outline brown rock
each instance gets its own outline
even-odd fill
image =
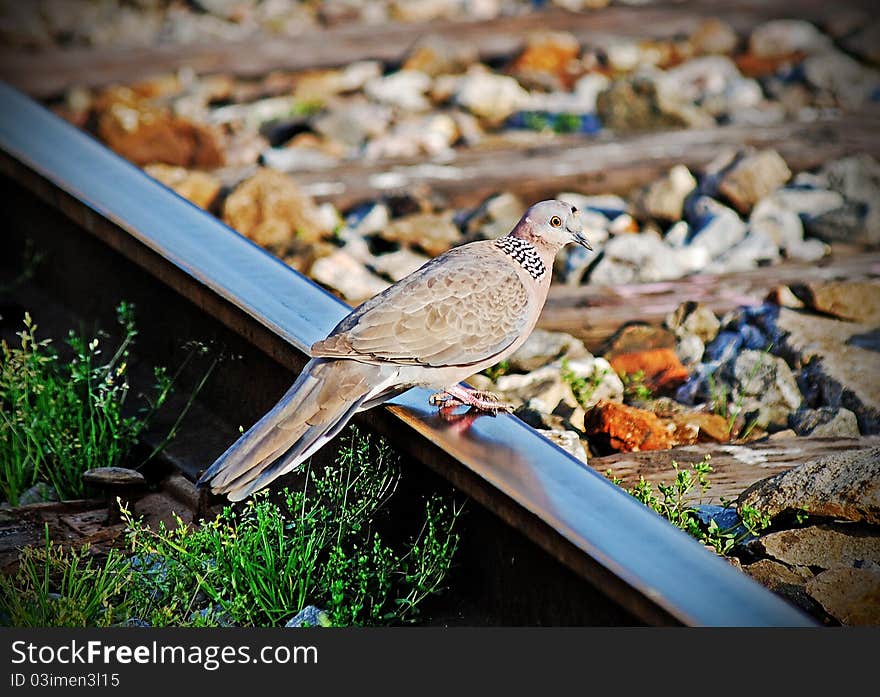
[[[580,44],[574,35],[563,32],[545,32],[531,36],[524,50],[514,61],[510,67],[510,73],[524,85],[552,89],[570,89],[582,70],[577,60],[580,53]]]
[[[804,511],[812,515],[841,518],[872,523],[880,523],[880,448],[842,451],[816,458],[795,468],[758,482],[742,493],[738,500],[738,507],[741,511],[743,505],[749,505],[774,517],[785,512]]]
[[[322,222],[322,217],[312,199],[302,193],[291,178],[277,171],[262,167],[258,172],[238,186],[226,199],[223,208],[223,221],[257,243],[265,246],[276,247],[287,245],[296,237],[304,242],[313,242],[332,232]]]
[[[586,415],[584,427],[589,440],[601,450],[620,452],[632,452],[667,449],[676,444],[674,433],[675,427],[670,428],[670,422],[659,418],[652,412],[618,403],[603,400],[597,403]]]
[[[696,54],[728,54],[733,52],[738,43],[738,38],[734,29],[724,21],[715,18],[711,18],[701,22],[690,38],[691,45]]]
[[[678,425],[688,427],[694,427],[698,429],[696,440],[700,442],[728,442],[731,438],[731,431],[728,420],[717,414],[700,412],[686,412],[672,416],[672,420]]]
[[[777,562],[767,559],[762,559],[756,562],[743,566],[743,571],[770,590],[779,594],[805,609],[811,610],[816,606],[805,591],[804,584],[813,578],[813,574],[807,569],[803,567],[790,568]]]
[[[753,544],[762,549],[767,556],[791,566],[818,567],[824,569],[828,569],[840,566],[850,566],[859,561],[880,562],[880,533],[867,526],[845,525],[821,525],[780,531],[763,535]]]
[[[158,163],[145,166],[145,172],[196,205],[204,209],[210,209],[217,198],[222,187],[221,180],[209,173]]]
[[[412,70],[421,72],[433,77],[445,74],[453,74],[463,72],[472,64],[478,61],[478,53],[475,46],[457,46],[448,42],[441,37],[429,35],[416,43],[403,65],[403,70]]]
[[[746,53],[736,56],[734,60],[741,73],[747,78],[758,78],[777,74],[783,67],[797,65],[805,58],[805,54],[800,51],[787,54],[775,56],[757,56],[751,53]]]
[[[798,285],[793,289],[796,295],[811,309],[847,320],[863,323],[873,327],[880,327],[880,281],[835,281],[826,283]]]
[[[174,115],[166,109],[157,107],[138,97],[131,91],[120,88],[95,101],[98,115],[98,136],[113,150],[130,161],[140,166],[157,162],[185,167],[210,168],[224,165],[224,160],[221,135],[214,128]]]
[[[668,221],[677,221],[681,219],[684,203],[687,197],[697,187],[697,180],[686,166],[680,164],[675,166],[663,177],[644,188],[637,195],[635,200],[636,211],[643,217],[652,218]]]
[[[461,240],[461,233],[459,229],[453,222],[453,211],[442,213],[420,213],[404,217],[393,221],[386,226],[379,234],[385,240],[409,246],[419,247],[431,256],[436,256],[444,252]]]
[[[790,178],[791,172],[782,157],[774,150],[769,149],[747,155],[740,159],[723,175],[718,188],[719,192],[730,200],[740,213],[748,213],[754,204],[780,187]]]
[[[645,324],[631,324],[623,327],[614,334],[608,341],[602,352],[603,356],[610,361],[616,355],[661,348],[675,349],[675,336],[667,330]]]
[[[806,584],[806,591],[813,598],[832,616],[845,625],[880,625],[880,566],[874,564],[858,567],[830,569],[821,573]]]
[[[615,354],[609,361],[611,365],[618,374],[632,375],[642,371],[644,375],[644,382],[652,391],[664,391],[673,389],[688,379],[688,371],[678,358],[674,350],[667,348],[658,348],[641,351]]]

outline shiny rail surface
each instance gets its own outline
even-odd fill
[[[442,420],[427,402],[427,390],[410,390],[385,408],[370,411],[370,418],[386,432],[395,431],[407,450],[646,622],[710,626],[812,626],[813,620],[706,550],[701,545],[512,416],[479,416],[471,422]],[[0,169],[189,299],[214,312],[218,319],[259,345],[259,330],[272,338],[259,347],[277,357],[293,346],[301,352],[326,334],[349,310],[348,306],[194,205],[162,186],[88,136],[7,85],[0,85]],[[257,329],[230,320],[236,310],[246,315]],[[400,421],[411,429],[401,437]]]

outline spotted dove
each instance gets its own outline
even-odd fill
[[[554,257],[561,248],[572,241],[590,249],[576,207],[554,199],[532,205],[509,234],[496,240],[475,241],[449,250],[354,309],[325,338],[311,346],[311,358],[293,385],[272,409],[232,445],[201,477],[198,485],[208,485],[214,493],[225,493],[231,501],[241,500],[302,463],[338,433],[355,413],[371,408],[417,385],[441,390],[431,401],[444,408],[463,405],[492,413],[508,408],[489,393],[477,392],[457,383],[501,361],[523,344],[535,326],[548,294]]]

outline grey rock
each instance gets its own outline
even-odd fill
[[[500,376],[495,383],[495,391],[500,392],[505,401],[518,405],[527,403],[530,399],[539,399],[546,407],[546,411],[551,412],[563,400],[568,400],[574,405],[575,401],[568,386],[562,379],[559,365],[548,365],[525,374],[513,374]]]
[[[749,218],[749,227],[752,233],[760,233],[766,235],[779,247],[786,250],[802,246],[804,239],[804,227],[799,215],[791,209],[780,204],[777,199],[771,197],[763,199],[757,203],[753,209]]]
[[[281,148],[270,148],[263,151],[260,156],[266,166],[283,172],[314,171],[328,169],[337,166],[340,160],[316,148],[292,146]]]
[[[824,407],[817,409],[801,409],[789,416],[789,425],[797,434],[802,436],[848,438],[858,438],[860,434],[856,417],[854,413],[844,408],[835,409],[828,407]]]
[[[712,341],[717,335],[720,328],[720,323],[714,312],[705,305],[697,302],[690,301],[682,303],[671,313],[666,316],[664,325],[677,335],[691,334],[706,342]]]
[[[795,468],[756,483],[741,494],[738,500],[738,506],[749,505],[774,517],[785,512],[804,511],[811,515],[840,518],[877,524],[880,520],[880,448],[867,448],[856,450],[844,450],[812,459]]]
[[[654,233],[632,234],[615,235],[605,244],[603,257],[592,271],[589,280],[593,283],[610,285],[628,283],[635,281],[652,282],[679,278],[690,270],[682,263],[681,258]]]
[[[716,374],[719,368],[719,363],[706,362],[708,363],[699,363],[694,366],[688,379],[685,383],[677,388],[675,396],[676,401],[688,405],[695,405],[707,402],[712,398],[712,391],[710,387],[710,380],[717,380]]]
[[[702,359],[705,352],[705,344],[699,337],[693,334],[685,334],[678,337],[675,350],[678,357],[684,365],[697,365]]]
[[[121,622],[115,624],[112,626],[119,627],[125,627],[148,628],[152,626],[150,622],[146,620],[139,618],[133,617],[125,620]]]
[[[582,212],[589,210],[593,212],[601,213],[610,220],[614,220],[621,215],[630,212],[630,207],[626,200],[619,196],[611,194],[597,195],[587,195],[571,192],[561,192],[555,198],[570,203],[575,206]]]
[[[872,328],[868,325],[822,317],[783,307],[779,309],[773,324],[777,337],[777,350],[803,366],[800,373],[800,382],[810,404],[828,406],[834,408],[844,407],[856,414],[860,431],[864,434],[880,432],[880,382],[877,378],[876,362],[877,353],[852,341],[856,337],[868,335]]]
[[[415,271],[429,261],[429,257],[405,247],[398,250],[372,257],[369,265],[375,272],[386,276],[395,282]]]
[[[45,482],[38,482],[20,494],[18,498],[18,505],[23,506],[32,504],[58,500],[57,494],[54,488]]]
[[[558,446],[584,463],[588,463],[588,456],[579,436],[575,431],[553,429],[555,430],[537,429],[540,434]]]
[[[113,489],[118,488],[143,486],[146,482],[144,475],[138,471],[133,469],[120,467],[101,467],[88,470],[83,474],[83,480],[86,484],[104,489]]]
[[[827,569],[843,566],[851,566],[857,562],[863,561],[880,562],[880,534],[866,526],[862,527],[847,525],[817,525],[766,534],[759,538],[755,546],[762,549],[764,554],[788,565]]]
[[[701,197],[694,203],[692,224],[695,232],[691,241],[691,246],[700,247],[706,250],[711,257],[715,257],[734,246],[746,236],[747,226],[733,210],[707,197]]]
[[[646,187],[636,195],[635,204],[637,209],[642,216],[667,221],[676,221],[681,218],[685,199],[697,187],[697,180],[685,165],[676,165],[662,177]]]
[[[706,358],[708,361],[720,364],[725,363],[733,358],[739,351],[743,343],[743,338],[739,332],[735,331],[726,330],[719,333],[711,343],[706,346]]]
[[[708,526],[713,520],[720,530],[725,531],[729,531],[737,535],[747,532],[735,508],[709,504],[699,504],[695,510],[702,525]]]
[[[733,386],[733,403],[740,405],[740,413],[749,421],[754,420],[757,426],[764,429],[773,428],[779,429],[787,427],[789,414],[801,405],[802,397],[793,374],[787,363],[782,358],[760,351],[743,349],[727,367],[725,371],[727,379]]]
[[[312,605],[308,605],[288,621],[284,626],[287,628],[310,627],[327,627],[331,625],[329,618],[326,612]]]
[[[880,163],[870,155],[864,153],[839,159],[828,163],[821,168],[820,173],[826,180],[829,188],[840,193],[847,199],[876,205],[880,196]]]
[[[818,261],[831,253],[831,247],[820,240],[810,238],[794,245],[789,244],[785,249],[786,257],[806,262]]]
[[[865,244],[875,244],[880,241],[880,228],[872,228],[867,225],[868,219],[868,209],[864,203],[853,201],[846,201],[841,207],[821,214],[811,219],[807,225],[809,232],[819,238],[826,241],[841,241]]]
[[[525,343],[507,359],[511,370],[517,372],[529,372],[545,365],[564,355],[573,358],[593,358],[581,341],[566,333],[546,331],[539,328],[534,330]]]
[[[526,209],[525,205],[519,197],[509,192],[503,192],[493,195],[484,200],[468,218],[465,224],[465,229],[469,237],[475,238],[496,239],[507,234],[519,220]]]
[[[390,284],[367,270],[363,264],[359,262],[343,248],[335,251],[328,256],[317,259],[311,267],[310,275],[316,281],[338,292],[351,303],[357,304],[385,290]]]
[[[831,39],[820,31],[812,24],[804,20],[790,19],[782,19],[766,22],[754,28],[750,36],[749,43],[750,52],[756,56],[767,58],[789,55],[796,52],[800,52],[808,54],[824,53],[832,47]]]
[[[780,250],[776,243],[767,235],[759,231],[751,231],[745,238],[718,257],[707,269],[709,272],[726,273],[750,270],[759,266],[777,262],[780,257]]]
[[[820,55],[808,57],[801,65],[806,79],[812,86],[830,92],[842,107],[850,109],[858,108],[872,96],[880,84],[880,72],[862,65],[858,61],[839,51],[830,51]]]
[[[804,222],[808,222],[814,218],[828,212],[844,206],[844,198],[839,192],[823,189],[786,187],[778,190],[769,197],[773,202],[786,208],[798,214]]]
[[[813,598],[833,617],[845,625],[880,625],[880,564],[865,564],[857,567],[847,567],[831,569],[823,572],[807,583],[806,592]]]

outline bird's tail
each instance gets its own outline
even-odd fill
[[[385,367],[348,360],[311,359],[294,384],[274,407],[220,456],[199,480],[198,486],[209,485],[214,493],[224,493],[233,501],[244,499],[276,478],[294,469],[336,435],[365,403],[375,404],[383,388]]]

